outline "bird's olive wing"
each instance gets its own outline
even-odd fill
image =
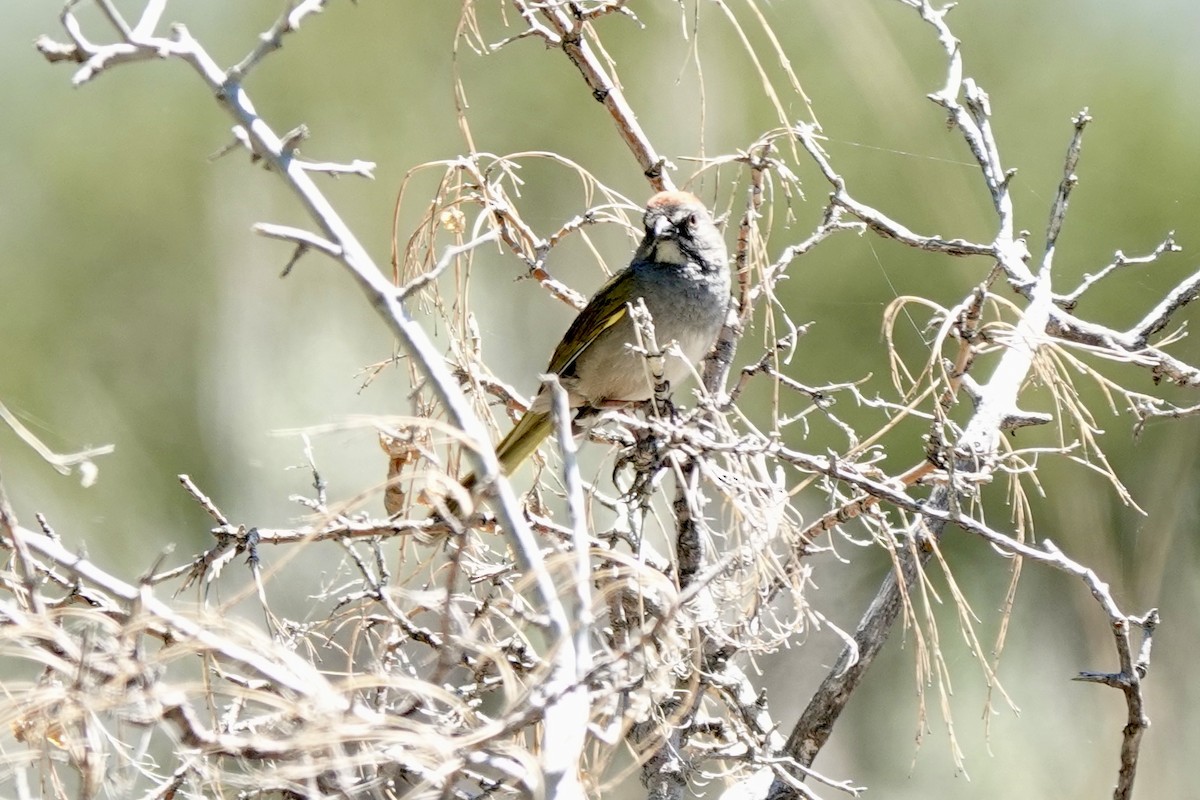
[[[561,376],[568,376],[574,374],[574,366],[579,356],[604,332],[621,321],[627,315],[627,301],[632,300],[616,287],[629,284],[627,272],[622,272],[610,279],[593,297],[572,323],[553,353],[547,370]]]

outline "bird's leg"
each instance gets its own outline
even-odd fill
[[[622,500],[640,506],[649,504],[650,493],[655,480],[665,470],[664,441],[658,432],[647,426],[633,429],[634,443],[622,450],[615,462],[612,476],[614,484],[619,490],[622,486],[618,479],[618,473],[627,466],[633,469],[633,480],[629,487],[622,491]]]
[[[655,384],[653,397],[648,403],[652,412],[656,413],[658,417],[668,419],[672,424],[678,421],[679,416],[671,398],[670,382],[664,378]]]

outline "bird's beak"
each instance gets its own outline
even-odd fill
[[[652,225],[652,232],[656,239],[666,238],[668,234],[673,228],[671,221],[666,215],[655,216]]]

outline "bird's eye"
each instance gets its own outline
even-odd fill
[[[694,228],[698,222],[698,218],[697,214],[693,213],[689,213],[684,220],[684,225],[688,228]]]

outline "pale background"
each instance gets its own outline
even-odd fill
[[[209,163],[229,139],[229,124],[199,81],[180,63],[126,66],[78,90],[70,87],[70,67],[46,65],[31,45],[37,33],[58,34],[56,1],[9,0],[0,29],[0,399],[50,445],[61,450],[114,442],[92,489],[56,474],[0,427],[0,460],[7,489],[26,525],[37,510],[100,564],[133,579],[172,541],[178,558],[203,547],[210,521],[178,487],[175,475],[189,472],[235,521],[284,527],[302,512],[287,496],[310,489],[298,441],[275,431],[407,410],[404,374],[393,371],[362,392],[360,368],[390,355],[391,341],[345,275],[316,256],[304,259],[287,281],[277,279],[290,248],[251,235],[254,221],[305,222],[281,183],[237,153]],[[966,0],[949,16],[972,76],[990,93],[1001,154],[1017,169],[1018,224],[1040,236],[1060,173],[1072,115],[1086,105],[1094,115],[1057,264],[1064,277],[1097,270],[1119,249],[1140,256],[1173,230],[1185,253],[1119,277],[1088,300],[1088,316],[1120,327],[1132,322],[1195,265],[1200,246],[1200,49],[1200,7],[1192,1]],[[956,691],[952,703],[970,777],[955,773],[936,706],[920,749],[911,647],[897,634],[850,708],[816,767],[871,787],[873,797],[1104,797],[1113,781],[1124,703],[1114,690],[1067,682],[1077,669],[1116,669],[1104,621],[1082,586],[1028,565],[1000,674],[1021,712],[995,715],[985,739],[981,672],[960,647],[949,608],[943,635]],[[303,150],[316,159],[378,161],[375,182],[345,177],[322,184],[381,264],[387,261],[392,203],[407,169],[466,150],[454,121],[451,54],[459,2],[363,0],[357,7],[335,2],[256,72],[246,86],[279,132],[305,122],[314,134]],[[1133,443],[1129,421],[1095,405],[1104,445],[1147,516],[1120,505],[1100,480],[1078,468],[1050,467],[1037,528],[1111,581],[1116,598],[1132,613],[1157,605],[1164,616],[1146,692],[1151,720],[1139,776],[1138,797],[1195,797],[1193,760],[1200,754],[1198,580],[1196,422],[1161,423]],[[958,138],[923,95],[942,86],[943,56],[927,27],[899,3],[780,0],[765,6],[831,140],[829,150],[859,196],[924,232],[990,238],[989,206]],[[459,48],[477,145],[488,152],[558,149],[640,203],[649,192],[635,165],[566,59],[530,40],[485,58]],[[879,350],[880,311],[897,294],[920,293],[953,303],[981,276],[978,265],[948,264],[866,237],[843,240],[794,265],[785,296],[796,320],[817,322],[792,369],[810,384],[856,377],[868,370],[847,354]],[[655,145],[674,159],[695,151],[699,121],[684,48],[654,48],[655,31],[676,34],[678,11],[667,10],[647,32],[616,18],[603,23],[631,100]],[[506,379],[527,388],[571,314],[524,282],[513,260],[490,250],[480,261],[493,303],[480,311],[483,332]],[[743,146],[773,123],[739,50],[731,45],[705,55],[708,152]],[[278,3],[193,0],[170,7],[224,65],[242,56],[278,11]],[[384,463],[369,428],[318,438],[317,454],[336,497],[380,481]],[[879,555],[852,550],[853,563],[819,572],[813,601],[842,626],[853,626],[884,565]],[[787,722],[834,655],[836,643],[822,634],[779,657],[772,710]],[[989,639],[1007,576],[1003,565],[975,542],[950,542],[947,548]],[[529,170],[526,219],[545,234],[579,209],[559,173]],[[569,284],[589,292],[601,277],[590,262],[556,267]],[[815,213],[828,190],[809,177],[807,215]],[[1130,385],[1153,392],[1146,375],[1121,371]],[[612,233],[605,244],[618,259],[628,241]],[[1187,340],[1174,351],[1195,363],[1200,351]],[[772,242],[779,248],[807,233],[797,228]]]

